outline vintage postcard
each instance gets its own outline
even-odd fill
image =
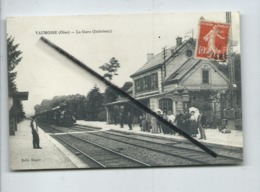
[[[238,12],[205,12],[203,13],[174,13],[123,15],[34,17],[17,17],[7,18],[7,37],[9,104],[9,131],[10,169],[15,170],[74,169],[129,168],[224,165],[242,164],[243,160],[243,139],[242,116],[240,47],[240,17]]]

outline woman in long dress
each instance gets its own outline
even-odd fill
[[[191,131],[190,127],[191,121],[190,120],[191,114],[187,111],[186,111],[183,117],[183,131],[187,133],[187,134],[191,136]]]
[[[157,122],[157,119],[155,117],[151,116],[151,126],[152,130],[151,128],[151,133],[155,134],[159,133]]]
[[[167,120],[168,118],[169,123],[174,124],[175,118],[175,117],[171,111],[168,111]],[[175,130],[174,132],[171,128],[170,133],[170,134],[174,134],[175,136]]]
[[[168,126],[163,123],[161,124],[162,126],[162,130],[164,134],[170,134],[171,133],[171,129],[169,128],[168,127]],[[164,120],[168,121],[168,117],[166,111],[165,113],[164,111],[162,116]]]
[[[142,131],[145,132],[147,131],[147,125],[146,114],[143,114],[141,122],[142,127]]]
[[[161,133],[162,133],[162,123],[161,122],[157,120],[156,122],[157,124],[158,132]],[[163,117],[163,115],[159,109],[157,112],[157,114],[161,117]]]
[[[177,113],[176,117],[174,121],[174,125],[178,126],[176,127],[183,131],[184,130],[183,127],[184,119],[183,118],[184,116],[181,111],[177,111]]]
[[[190,120],[191,121],[190,125],[191,131],[191,135],[192,137],[196,137],[198,133],[198,128],[197,117],[195,116],[195,112],[193,111],[191,111],[191,115]]]

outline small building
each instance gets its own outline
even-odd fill
[[[181,37],[176,37],[176,46],[165,49],[161,52],[155,55],[152,53],[147,54],[147,62],[133,74],[130,76],[133,80],[133,85],[127,92],[152,110],[159,109],[166,112],[171,111],[175,114],[179,111],[183,112],[194,106],[200,108],[216,118],[221,119],[223,115],[223,110],[228,105],[225,98],[227,98],[227,92],[229,88],[229,80],[223,71],[219,68],[220,64],[215,61],[198,59],[194,57],[196,45],[195,39],[191,38],[183,42]],[[107,104],[107,117],[108,123],[111,123],[111,114],[114,113],[113,109],[116,105],[119,109],[123,108],[130,111],[134,109],[128,106],[132,105],[124,98],[118,98],[118,100],[112,103]],[[139,115],[140,113],[133,113]]]
[[[14,92],[10,95],[9,96],[8,100],[9,104],[9,135],[15,135],[15,131],[17,131],[17,123],[23,120],[24,119],[22,119],[24,115],[22,114],[21,116],[21,101],[24,100],[28,100],[28,97],[29,93],[27,92]]]

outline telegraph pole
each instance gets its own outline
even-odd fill
[[[233,50],[233,46],[232,44],[233,40],[232,35],[232,23],[231,12],[226,12],[226,23],[230,24],[229,39],[228,46],[227,59],[227,63],[229,71],[229,87],[228,98],[229,96],[228,103],[228,107],[230,111],[229,112],[228,127],[231,129],[235,129],[235,113],[234,115],[235,99],[234,89],[235,83],[235,76],[234,63]]]
[[[233,54],[233,49],[232,40],[233,42],[232,35],[232,23],[231,12],[226,12],[226,23],[230,24],[229,41],[228,45],[227,60],[228,58],[227,63],[229,71],[229,80],[230,78],[229,87],[229,106],[233,109],[235,105],[234,91],[235,79],[234,61]]]

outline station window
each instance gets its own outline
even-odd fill
[[[209,70],[203,70],[202,73],[202,80],[203,84],[209,84]]]
[[[139,92],[141,88],[140,87],[140,79],[136,79],[138,80],[135,80],[135,91],[138,92]]]
[[[148,88],[148,79],[146,75],[143,79],[143,90],[147,90]]]
[[[149,91],[158,89],[158,82],[157,73],[152,73],[154,74],[147,75],[136,80],[135,81],[135,91],[138,92]]]
[[[157,89],[158,87],[158,80],[157,73],[153,73],[151,76],[151,89]]]
[[[159,102],[159,107],[163,112],[167,112],[168,114],[168,110],[169,111],[173,112],[173,103],[172,99],[168,98],[162,98],[164,99],[160,99]]]

